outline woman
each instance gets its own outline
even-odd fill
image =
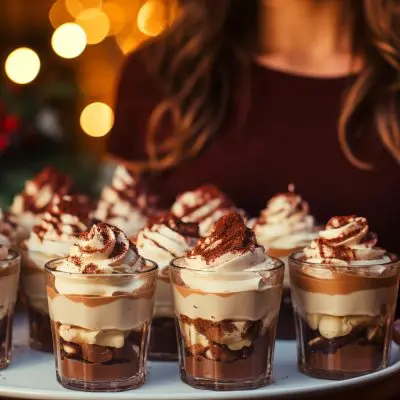
[[[180,16],[165,33],[129,57],[124,69],[118,94],[115,125],[107,148],[113,158],[139,172],[148,172],[153,189],[161,196],[161,204],[169,206],[177,194],[210,181],[234,199],[237,204],[255,216],[275,192],[284,190],[290,182],[295,183],[297,191],[311,204],[313,213],[319,221],[324,222],[331,216],[355,213],[367,217],[373,230],[379,232],[379,245],[400,253],[400,167],[399,85],[400,59],[400,1],[366,0],[218,0],[182,0]]]

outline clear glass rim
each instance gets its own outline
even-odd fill
[[[2,260],[0,260],[0,268],[7,267],[10,262],[14,262],[20,259],[20,257],[21,257],[19,253],[11,249],[8,249],[8,255],[6,259]]]
[[[231,275],[244,274],[254,273],[255,274],[267,272],[272,272],[276,273],[281,270],[285,268],[285,263],[278,258],[269,256],[268,257],[272,259],[274,263],[274,267],[270,268],[265,268],[254,270],[249,271],[244,270],[228,272],[223,272],[215,270],[209,269],[211,270],[206,270],[198,268],[189,268],[182,266],[176,264],[176,261],[181,260],[187,258],[184,256],[180,257],[176,257],[172,259],[169,265],[171,268],[179,270],[184,270],[202,273],[207,274]]]
[[[297,257],[304,254],[302,250],[294,253],[289,256],[289,262],[299,265],[305,265],[311,267],[317,268],[324,267],[334,268],[340,270],[340,269],[347,270],[350,268],[355,268],[370,269],[375,268],[378,266],[383,266],[388,267],[399,263],[399,257],[395,254],[390,252],[386,252],[385,255],[391,259],[386,262],[373,264],[369,263],[364,265],[359,262],[358,261],[356,265],[352,265],[350,262],[348,265],[338,265],[326,263],[315,263],[308,261],[301,260]]]
[[[115,279],[123,277],[129,277],[151,275],[158,271],[158,265],[154,261],[146,259],[145,260],[147,266],[150,266],[150,268],[144,271],[139,271],[114,274],[85,274],[69,272],[61,271],[57,271],[50,267],[52,264],[68,258],[69,257],[58,257],[60,258],[53,259],[47,262],[44,267],[45,272],[53,275],[54,274],[71,277],[83,277],[89,279],[93,279],[106,278]]]

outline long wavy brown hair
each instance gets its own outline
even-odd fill
[[[229,102],[240,84],[244,99],[249,88],[249,68],[255,49],[250,45],[256,41],[259,2],[255,0],[180,0],[180,14],[173,24],[160,36],[147,46],[144,52],[150,72],[162,84],[165,98],[153,111],[148,125],[147,144],[149,163],[141,166],[154,171],[161,171],[174,167],[186,159],[196,156],[222,127],[227,118]],[[400,55],[400,0],[346,0],[347,11],[352,14],[354,52],[363,55],[364,66],[345,96],[338,124],[338,138],[342,149],[349,161],[357,167],[366,170],[374,166],[356,156],[354,149],[355,135],[362,111],[367,104],[373,111],[374,123],[381,142],[386,149],[396,160],[400,161],[399,91]],[[165,126],[168,126],[169,135],[165,135]]]

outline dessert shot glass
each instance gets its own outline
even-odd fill
[[[8,256],[4,259],[0,261],[0,370],[6,368],[11,363],[12,353],[12,331],[15,303],[16,303],[18,287],[20,271],[20,255],[12,250],[8,250]]]
[[[268,269],[226,272],[208,271],[185,268],[181,261],[185,258],[176,258],[171,262],[170,273],[173,288],[181,379],[186,383],[196,388],[214,390],[237,390],[254,389],[268,384],[271,379],[277,322],[279,311],[284,273],[284,265],[280,260],[274,259],[274,266]],[[195,281],[195,287],[204,287],[204,291],[191,287]]]
[[[155,303],[154,316],[152,322],[149,346],[149,359],[157,361],[178,361],[178,356],[176,330],[173,307],[172,289],[171,286],[169,270],[169,265],[159,271],[157,286],[155,297]]]
[[[77,274],[55,271],[55,267],[65,259],[56,259],[45,265],[46,280],[54,348],[57,379],[67,389],[96,392],[114,392],[135,389],[145,382],[148,341],[154,304],[154,295],[157,277],[157,264],[146,260],[146,268],[140,272],[117,274]]]
[[[290,275],[296,330],[298,354],[298,367],[301,372],[314,377],[325,379],[348,379],[388,367],[389,361],[392,327],[398,290],[400,265],[397,257],[390,254],[386,263],[360,262],[352,266],[336,266],[332,264],[318,264],[304,261],[302,252],[292,254],[289,260]]]
[[[27,308],[29,327],[29,344],[32,349],[40,351],[49,352],[53,352],[53,347],[48,306],[44,268],[47,262],[55,258],[54,255],[49,255],[39,252],[29,250],[23,242],[21,248],[22,263],[21,278],[22,295]]]

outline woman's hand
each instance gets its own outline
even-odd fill
[[[399,346],[400,344],[400,319],[394,322],[393,329],[393,339]]]

